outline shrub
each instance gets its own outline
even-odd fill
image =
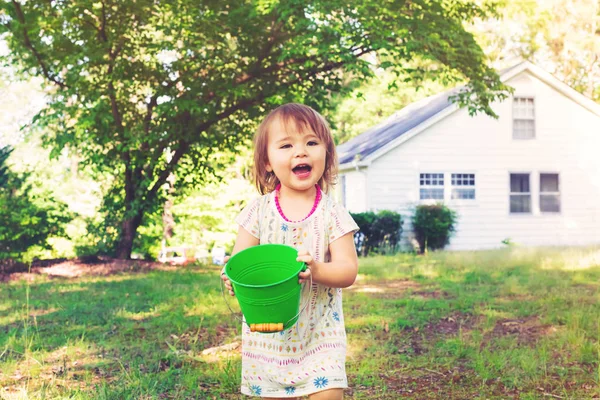
[[[396,251],[402,230],[402,216],[394,211],[383,210],[377,213],[371,211],[362,213],[350,213],[360,229],[355,235],[355,242],[360,255],[365,256],[372,252],[382,254],[392,253]]]
[[[457,218],[456,212],[452,210],[445,205],[441,204],[434,205],[418,205],[412,219],[412,223],[415,236],[420,248],[421,253],[425,252],[429,249],[434,250],[443,248],[449,241],[450,236],[454,231]]]

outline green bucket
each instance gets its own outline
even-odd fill
[[[305,263],[296,261],[298,251],[292,247],[278,244],[265,244],[248,248],[232,256],[225,266],[225,274],[232,284],[234,292],[246,321],[249,326],[254,326],[258,324],[283,324],[284,330],[294,325],[298,319],[300,302],[301,286],[298,282],[298,274],[306,269]]]

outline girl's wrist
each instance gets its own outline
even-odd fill
[[[306,267],[310,268],[313,282],[318,283],[319,283],[320,267],[321,263],[314,261]]]

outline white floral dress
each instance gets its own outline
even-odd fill
[[[342,290],[313,283],[311,290],[304,288],[301,299],[302,307],[310,296],[306,309],[300,315],[296,324],[283,332],[268,334],[252,332],[245,323],[242,329],[242,370],[241,393],[248,395],[267,397],[296,397],[334,388],[347,388],[347,379],[345,369],[346,347],[346,336],[342,306]],[[308,250],[315,260],[321,262],[330,262],[329,244],[347,233],[357,231],[358,227],[348,212],[324,193],[315,212],[302,222],[286,222],[279,213],[274,202],[275,193],[271,192],[250,202],[238,216],[236,222],[259,240],[260,244],[272,243],[285,244],[300,250]]]

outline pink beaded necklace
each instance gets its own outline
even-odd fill
[[[307,216],[300,220],[296,221],[289,220],[284,214],[281,208],[279,201],[280,192],[281,184],[278,184],[275,189],[275,204],[278,211],[282,218],[287,222],[294,223],[301,222],[305,220],[311,216],[315,211],[318,206],[322,196],[320,187],[318,185],[315,185],[316,190],[316,194],[314,203],[310,211]]]

